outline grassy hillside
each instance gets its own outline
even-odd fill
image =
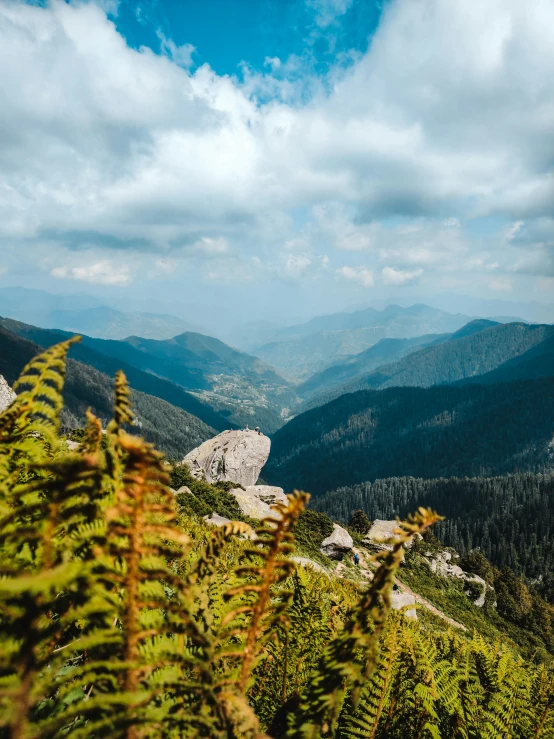
[[[142,435],[171,457],[181,459],[190,451],[204,441],[214,436],[216,431],[193,415],[159,398],[133,389],[133,401],[136,412],[136,421],[133,431]],[[86,410],[90,407],[97,416],[105,421],[111,416],[113,401],[113,378],[88,365],[69,359],[64,393],[64,408],[62,419],[66,432],[82,425]],[[0,327],[0,372],[12,386],[25,365],[41,350],[39,346]],[[77,353],[78,344],[71,351]]]
[[[549,445],[554,435],[554,377],[539,380],[487,385],[447,386],[428,388],[391,388],[380,391],[362,391],[344,395],[330,403],[297,416],[274,435],[270,459],[262,472],[263,480],[289,488],[298,487],[317,495],[342,486],[393,476],[425,477],[489,475],[525,470],[538,471],[549,467],[552,462]]]

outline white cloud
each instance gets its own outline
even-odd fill
[[[372,271],[364,267],[359,266],[357,267],[343,266],[337,270],[337,274],[341,275],[345,279],[359,283],[364,287],[370,287],[374,285],[374,276]]]
[[[485,0],[473,3],[452,3],[447,0],[390,0],[367,53],[358,55],[348,69],[336,66],[327,82],[306,76],[301,58],[268,58],[264,75],[249,70],[244,84],[205,65],[191,73],[191,45],[178,47],[161,33],[162,54],[129,48],[98,4],[53,1],[46,7],[6,0],[0,8],[0,111],[0,246],[23,244],[32,269],[34,253],[48,238],[81,253],[91,243],[112,258],[114,251],[154,251],[162,260],[169,252],[197,245],[197,255],[213,258],[232,253],[245,264],[255,254],[272,255],[284,275],[303,275],[311,266],[279,261],[278,252],[292,248],[313,261],[309,243],[337,258],[335,250],[363,252],[368,274],[382,265],[404,276],[425,268],[425,273],[518,266],[512,282],[533,269],[554,270],[552,246],[546,226],[554,199],[551,134],[554,129],[554,6],[550,0]],[[463,229],[469,218],[492,215],[506,219],[512,226],[499,225],[503,243],[489,247],[480,236]],[[350,6],[349,0],[309,0],[317,13],[319,33],[337,23]],[[315,213],[310,234],[295,212]]]
[[[198,242],[196,242],[193,248],[198,252],[208,256],[226,254],[229,250],[229,245],[227,240],[221,237],[219,238],[202,237]]]
[[[288,279],[297,280],[303,276],[312,263],[312,259],[306,254],[291,254],[284,257],[283,267],[281,271],[282,276]]]
[[[501,292],[511,292],[513,288],[511,280],[507,277],[501,277],[503,276],[491,280],[488,284],[489,288],[494,291]]]
[[[382,269],[382,277],[383,281],[386,285],[397,286],[408,284],[414,281],[423,274],[424,270],[420,268],[415,270],[406,270],[396,269],[388,266]]]
[[[112,286],[127,286],[133,281],[128,266],[117,266],[108,261],[103,261],[83,266],[61,266],[53,268],[50,273],[54,277],[60,279],[69,279],[86,282],[92,284],[98,284]]]

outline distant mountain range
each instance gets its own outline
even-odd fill
[[[554,326],[518,323],[500,324],[484,319],[479,319],[471,322],[453,334],[434,338],[428,337],[428,344],[422,348],[404,343],[387,345],[381,355],[408,354],[395,361],[382,364],[370,372],[365,371],[366,364],[369,368],[380,344],[373,347],[346,364],[337,365],[311,378],[297,389],[300,396],[309,398],[300,409],[307,409],[328,401],[346,392],[353,392],[363,389],[380,389],[396,386],[428,387],[435,385],[473,379],[478,382],[495,382],[554,374],[554,359],[552,347],[554,340]],[[346,377],[350,371],[352,378],[344,382],[336,379]],[[496,373],[486,380],[482,377],[492,372]],[[427,337],[420,337],[423,342]]]
[[[147,338],[170,338],[185,331],[201,331],[201,327],[171,315],[140,312],[123,312],[102,304],[92,296],[82,295],[54,295],[43,291],[16,287],[11,288],[0,288],[0,315],[45,328],[54,328],[107,339],[123,339],[131,335],[138,334]]]
[[[288,409],[296,404],[296,395],[291,385],[275,371],[256,358],[232,348],[217,339],[190,332],[186,332],[169,340],[160,341],[131,337],[124,341],[104,340],[83,335],[83,343],[74,348],[74,356],[81,361],[111,375],[119,367],[127,373],[133,387],[163,398],[189,411],[219,430],[238,425],[260,426],[267,434],[274,431],[283,424],[282,413],[288,414]],[[72,335],[68,332],[44,329],[7,319],[0,319],[0,324],[8,330],[32,341],[41,346],[48,346]]]
[[[271,342],[256,348],[255,354],[293,379],[302,380],[336,363],[361,352],[385,338],[413,338],[431,334],[452,333],[471,321],[471,317],[460,314],[455,315],[421,304],[406,308],[396,305],[391,305],[381,311],[371,308],[350,313],[340,313],[317,317],[306,323],[282,329],[276,333]]]
[[[135,430],[174,459],[181,459],[191,450],[215,434],[216,430],[189,412],[158,397],[137,390],[137,374],[132,376],[132,400],[136,418]],[[113,405],[113,375],[117,367],[106,364],[105,369],[107,373],[99,371],[89,364],[69,359],[64,394],[65,406],[62,417],[66,430],[84,426],[86,410],[90,407],[96,415],[105,422],[112,417]],[[0,326],[0,373],[12,386],[25,365],[41,350],[40,346],[11,332]],[[205,417],[218,421],[224,428],[226,422],[207,407]],[[74,346],[70,352],[91,359],[92,350],[78,352]],[[196,410],[201,409],[201,404],[189,395],[192,407]],[[182,391],[182,397],[188,395]],[[129,373],[129,367],[124,368]],[[82,350],[87,347],[78,347]]]

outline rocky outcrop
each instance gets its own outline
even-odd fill
[[[187,464],[193,476],[211,483],[222,481],[230,481],[246,487],[255,485],[261,470],[267,460],[270,450],[270,439],[266,436],[255,431],[228,430],[207,441],[192,451],[184,458],[183,463]]]
[[[16,397],[16,395],[2,375],[0,375],[0,413],[4,411],[11,403]]]
[[[398,610],[406,608],[404,615],[408,618],[417,620],[417,612],[415,608],[407,608],[407,606],[415,606],[416,600],[415,596],[409,593],[399,590],[394,590],[390,593],[391,607],[394,609]]]
[[[326,569],[321,565],[310,558],[298,556],[293,556],[289,558],[300,566],[304,568],[310,568],[316,571],[321,572],[328,574]]]
[[[210,525],[220,527],[225,525],[231,523],[231,520],[218,514],[214,512],[210,515],[203,516],[205,522]]]
[[[395,520],[381,520],[377,519],[373,523],[370,529],[366,535],[363,541],[365,545],[373,549],[382,550],[392,550],[393,544],[384,543],[388,540],[398,541],[399,537],[394,532],[398,527],[398,522]],[[405,546],[409,549],[412,545],[413,541],[408,541]]]
[[[332,559],[340,559],[353,548],[353,540],[349,533],[342,527],[335,523],[331,535],[322,542],[320,549],[321,553]]]
[[[446,577],[459,579],[464,581],[468,586],[464,592],[471,598],[473,603],[478,607],[484,607],[487,591],[494,589],[482,578],[474,574],[467,573],[458,565],[452,562],[453,554],[445,549],[444,551],[436,553],[426,552],[424,555],[432,572]],[[470,597],[476,592],[480,594],[475,598]]]
[[[251,485],[244,488],[234,488],[229,491],[236,499],[243,514],[253,519],[260,520],[269,516],[277,517],[277,513],[270,508],[278,502],[286,504],[287,498],[282,488],[278,487],[263,485]]]

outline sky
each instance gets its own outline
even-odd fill
[[[554,3],[549,0],[121,0],[27,2],[0,0],[0,286],[18,285],[58,292],[85,292],[143,307],[190,303],[230,307],[256,318],[307,316],[398,295],[404,299],[461,294],[485,299],[553,301],[554,287]]]

